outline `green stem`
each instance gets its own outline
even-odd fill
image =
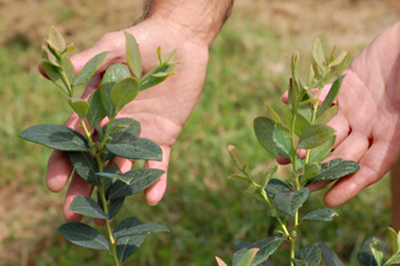
[[[92,141],[91,135],[83,119],[80,119],[82,127],[84,131],[90,146],[93,146],[93,139]]]
[[[116,266],[120,265],[117,255],[116,246],[116,242],[112,234],[112,231],[109,218],[105,218],[105,222],[108,236],[111,249],[111,254],[113,257]],[[107,200],[105,194],[105,178],[103,177],[100,182],[100,186],[98,187],[98,191],[100,195],[102,202],[104,213],[107,214],[109,213]],[[103,172],[103,165],[101,159],[101,155],[99,152],[96,157],[99,167],[99,172]]]
[[[104,149],[103,148],[107,141],[110,136],[111,128],[113,123],[115,119],[115,116],[114,116],[109,119],[109,123],[108,123],[106,131],[103,137],[103,139],[100,145],[100,149]]]
[[[69,81],[67,76],[66,75],[64,68],[61,68],[61,77],[64,83],[67,87],[70,94],[69,96],[72,98],[73,96],[73,92],[72,87]]]

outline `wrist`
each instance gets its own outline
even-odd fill
[[[177,34],[191,42],[197,43],[198,45],[210,47],[220,30],[223,24],[230,12],[232,6],[233,0],[198,0],[194,1],[174,0],[154,0],[145,19],[152,19],[160,21],[160,23],[164,24]]]

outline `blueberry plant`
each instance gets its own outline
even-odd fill
[[[313,45],[312,52],[313,63],[309,65],[308,75],[304,80],[298,75],[299,53],[293,54],[291,61],[291,77],[289,81],[288,100],[288,107],[280,116],[268,103],[266,105],[271,117],[257,117],[254,121],[254,130],[259,143],[269,152],[274,155],[278,155],[290,160],[292,169],[288,178],[277,178],[278,165],[273,165],[261,178],[257,178],[252,175],[248,164],[233,146],[229,146],[229,151],[235,165],[240,173],[232,175],[230,179],[244,184],[243,193],[264,203],[270,215],[276,219],[280,227],[277,231],[278,236],[267,237],[253,243],[242,241],[234,242],[239,250],[233,254],[232,265],[237,266],[274,265],[268,259],[284,242],[288,242],[290,247],[289,256],[286,262],[292,266],[314,266],[318,265],[339,266],[345,265],[334,252],[324,243],[319,241],[300,248],[297,241],[302,223],[319,222],[330,222],[337,214],[335,210],[328,208],[318,209],[305,214],[300,213],[301,208],[309,196],[308,185],[316,182],[327,181],[334,181],[353,173],[359,169],[359,165],[353,161],[347,161],[340,158],[325,161],[330,155],[336,138],[334,129],[321,122],[321,117],[333,104],[339,93],[344,76],[335,79],[326,97],[321,99],[322,90],[327,83],[344,69],[349,60],[349,55],[346,51],[335,57],[335,47],[327,59],[324,53],[320,41],[316,40]],[[393,254],[385,261],[386,249],[385,244],[379,237],[371,237],[363,244],[359,257],[360,266],[385,266],[400,262],[400,235],[389,227],[389,237]],[[228,265],[217,257],[218,266]]]
[[[60,33],[53,26],[49,32],[48,39],[42,44],[41,59],[44,70],[50,80],[66,94],[68,104],[79,118],[83,134],[65,126],[44,124],[31,127],[18,134],[21,138],[54,149],[67,152],[75,173],[95,188],[95,199],[76,195],[68,209],[82,215],[104,220],[105,228],[100,231],[85,223],[75,222],[67,222],[56,230],[72,243],[89,248],[109,251],[116,265],[120,265],[125,261],[141,246],[147,234],[168,231],[166,226],[155,224],[143,224],[139,218],[132,216],[123,219],[113,227],[113,220],[122,207],[126,197],[142,191],[157,181],[164,172],[158,169],[137,168],[123,173],[112,160],[117,156],[129,159],[155,160],[160,161],[162,157],[162,149],[151,140],[140,137],[141,128],[139,122],[130,118],[118,118],[119,111],[136,97],[140,91],[155,86],[173,74],[179,62],[174,60],[175,50],[163,56],[158,48],[158,66],[142,76],[142,60],[139,50],[139,45],[131,34],[125,33],[127,66],[123,64],[115,64],[109,67],[104,74],[99,89],[93,92],[87,102],[74,96],[74,89],[90,80],[106,57],[108,52],[99,53],[88,62],[76,76],[74,67],[66,53],[73,49],[73,45],[67,45]],[[97,124],[107,117],[108,123],[101,127]]]

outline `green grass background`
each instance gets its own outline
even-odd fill
[[[229,261],[234,251],[233,240],[240,239],[252,242],[274,233],[275,225],[262,204],[242,196],[239,188],[225,177],[235,172],[226,148],[230,144],[234,144],[250,164],[253,175],[261,174],[274,162],[272,157],[258,145],[252,130],[252,121],[257,116],[266,115],[267,111],[263,104],[265,100],[278,110],[284,109],[278,98],[286,90],[289,71],[289,58],[293,52],[300,51],[304,65],[309,55],[309,50],[315,37],[321,38],[325,47],[337,46],[356,54],[384,29],[400,18],[398,2],[368,0],[360,1],[340,0],[334,1],[296,0],[276,1],[237,0],[232,15],[210,49],[210,58],[206,82],[199,102],[172,151],[169,172],[169,186],[163,201],[154,208],[145,204],[142,194],[131,197],[119,216],[136,215],[145,222],[166,224],[172,233],[152,235],[126,265],[216,265],[214,255]],[[50,193],[45,186],[45,173],[49,150],[17,138],[17,134],[27,127],[41,123],[63,124],[70,112],[61,94],[36,71],[41,41],[52,24],[58,27],[68,40],[76,43],[76,51],[81,51],[94,43],[106,32],[127,27],[140,15],[141,1],[111,1],[101,4],[97,1],[49,1],[0,1],[0,238],[0,265],[113,265],[108,254],[78,247],[66,242],[54,229],[63,222],[61,210],[65,191],[59,194]],[[390,223],[390,205],[389,180],[387,178],[359,194],[355,199],[337,208],[339,216],[333,223],[305,225],[301,244],[305,245],[317,238],[324,240],[350,265],[356,265],[358,251],[362,242],[369,236],[376,235],[387,239],[386,228]],[[305,209],[311,210],[322,206],[323,191],[312,194]],[[284,250],[272,258],[276,265],[284,265],[284,256],[288,254]],[[286,174],[283,167],[279,172]]]

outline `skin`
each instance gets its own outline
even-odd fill
[[[157,65],[157,57],[156,50],[160,46],[164,54],[177,49],[176,59],[183,63],[176,70],[176,74],[157,86],[141,92],[136,99],[122,109],[118,117],[131,117],[139,121],[142,126],[141,137],[148,138],[156,142],[161,148],[163,152],[163,158],[161,162],[147,161],[145,167],[161,169],[167,171],[171,149],[199,98],[204,82],[208,58],[208,48],[218,33],[232,5],[232,0],[185,1],[181,0],[159,0],[150,2],[150,10],[144,21],[130,28],[124,30],[134,35],[139,44],[143,62],[143,74]],[[102,73],[111,65],[117,63],[126,63],[125,52],[125,38],[122,30],[105,34],[94,46],[72,57],[71,60],[78,73],[89,59],[104,51],[110,52],[102,65],[87,87],[82,98],[87,99],[94,90],[98,89]],[[72,171],[72,167],[65,152],[54,151],[49,159],[47,173],[47,187],[54,192],[59,192],[66,187]],[[64,207],[64,216],[67,221],[80,221],[82,216],[68,210],[69,205],[75,196],[80,195],[89,197],[92,191],[92,186],[81,179],[78,175],[74,175],[69,185]],[[164,174],[159,180],[145,191],[145,196],[148,204],[155,205],[160,201],[166,189],[167,183],[167,174]],[[132,161],[120,158],[114,160],[124,173],[132,167]],[[65,125],[82,132],[77,115],[72,115],[68,120]]]

